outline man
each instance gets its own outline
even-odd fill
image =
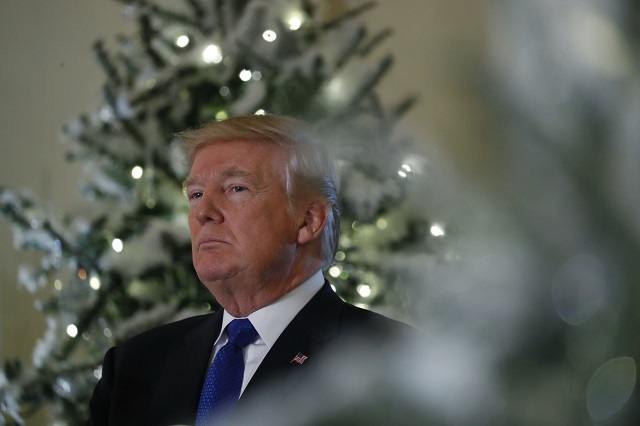
[[[187,319],[145,332],[109,350],[105,357],[102,376],[91,399],[89,425],[136,425],[205,424],[217,416],[236,415],[264,395],[285,405],[301,387],[323,379],[322,361],[331,346],[346,346],[356,338],[378,346],[403,326],[393,321],[343,302],[322,277],[322,269],[332,263],[338,244],[340,215],[337,192],[337,177],[334,163],[304,123],[289,117],[255,115],[236,117],[181,134],[190,170],[183,186],[190,207],[189,219],[194,267],[200,279],[223,308],[216,313]],[[221,380],[232,381],[234,389],[221,403],[217,399]],[[225,378],[231,369],[235,372],[234,379]],[[218,407],[225,408],[222,414],[215,414]],[[305,386],[306,392],[312,391],[314,386]]]

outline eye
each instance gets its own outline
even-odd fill
[[[202,196],[202,192],[198,191],[195,191],[188,194],[188,199],[191,200],[199,198]]]
[[[232,186],[231,189],[232,192],[242,192],[246,190],[247,188],[243,186],[239,185],[234,185],[236,186]]]

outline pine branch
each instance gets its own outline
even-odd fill
[[[105,73],[109,81],[116,87],[122,85],[122,80],[107,51],[102,40],[99,40],[94,43],[93,48],[95,54],[99,64]]]
[[[272,73],[277,70],[277,65],[263,56],[257,53],[252,47],[245,43],[240,41],[238,44],[239,49],[242,55],[247,58],[247,62],[253,62],[257,63],[259,67],[262,67]]]
[[[377,68],[371,74],[366,77],[356,93],[353,97],[350,103],[350,107],[354,107],[358,104],[371,93],[373,89],[390,69],[393,64],[393,58],[391,55],[387,55],[377,64]]]
[[[201,69],[194,65],[178,66],[175,69],[169,77],[159,81],[150,89],[145,89],[138,94],[132,95],[130,101],[132,106],[143,105],[160,98],[166,98],[167,94],[173,86],[178,86],[182,85],[184,80],[188,79],[202,73]]]
[[[206,15],[206,10],[202,6],[198,0],[186,0],[187,5],[191,8],[193,15],[197,21],[197,26],[204,29],[203,20]]]
[[[365,46],[361,47],[359,54],[363,56],[367,56],[370,52],[376,48],[383,42],[388,38],[393,35],[393,31],[389,28],[386,28],[379,32],[373,37],[371,39]]]
[[[409,96],[391,108],[390,113],[394,120],[399,120],[415,105],[418,100],[417,96]]]
[[[186,15],[172,11],[168,9],[161,7],[154,3],[146,0],[114,0],[126,5],[134,7],[142,12],[139,13],[152,15],[162,19],[168,22],[174,22],[189,26],[196,28],[200,27],[193,19]]]
[[[137,128],[133,120],[126,118],[122,117],[121,115],[116,113],[115,116],[121,124],[126,133],[130,136],[132,141],[141,149],[145,148],[146,144],[144,135]],[[113,111],[118,111],[117,102],[116,98],[112,90],[108,85],[103,88],[103,93],[107,104],[111,107]]]
[[[19,196],[12,191],[4,187],[0,186],[0,212],[13,224],[22,229],[30,229],[30,222],[23,214],[26,209],[32,206],[33,203],[25,198]]]
[[[152,45],[152,41],[156,34],[156,32],[151,23],[150,17],[146,12],[140,15],[138,20],[141,31],[140,36],[144,47],[144,51],[151,60],[151,61],[156,68],[161,69],[166,66],[166,62],[162,58],[155,50]]]
[[[342,69],[345,65],[357,52],[357,48],[359,44],[363,41],[366,34],[366,30],[362,26],[358,26],[355,36],[351,38],[344,46],[343,44],[341,52],[338,57],[335,66],[337,70]]]
[[[374,1],[369,1],[355,8],[350,10],[328,22],[324,23],[321,27],[321,31],[327,31],[332,29],[338,26],[347,21],[354,19],[358,17],[364,13],[377,6],[377,3]]]

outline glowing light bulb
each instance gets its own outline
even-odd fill
[[[288,21],[289,27],[289,29],[294,31],[299,29],[301,26],[303,21],[302,20],[301,16],[297,15],[295,15],[290,17]]]
[[[189,43],[190,42],[189,37],[185,35],[182,35],[177,38],[175,43],[178,47],[182,48],[186,47]]]
[[[244,69],[239,73],[239,77],[242,81],[246,81],[245,82],[251,79],[252,75],[252,73],[250,70]]]
[[[78,333],[78,329],[77,328],[74,324],[71,324],[67,326],[66,330],[67,334],[71,337],[76,337]]]
[[[132,168],[131,173],[132,177],[137,180],[138,178],[139,180],[142,176],[144,171],[142,167],[138,166],[136,166]]]
[[[100,287],[101,283],[99,279],[100,278],[93,276],[95,277],[91,277],[89,283],[90,287],[94,290],[98,290]]]
[[[202,53],[202,57],[205,63],[220,63],[222,60],[222,54],[218,46],[211,44],[204,49]]]
[[[433,236],[437,237],[441,237],[445,236],[445,232],[443,226],[439,224],[434,223],[430,228],[430,232]]]
[[[263,34],[263,39],[268,42],[273,42],[277,37],[276,33],[272,30],[266,30]]]
[[[332,266],[328,271],[331,276],[335,278],[337,278],[341,273],[342,272],[340,267],[336,266]]]
[[[289,20],[289,28],[292,30],[296,30],[300,28],[302,24],[302,20],[301,19],[297,17],[294,17]]]
[[[117,238],[115,238],[112,242],[112,248],[115,252],[119,253],[123,251],[123,242],[121,239]]]
[[[267,112],[263,109],[259,109],[253,114],[258,115],[265,115],[266,113]]]
[[[365,284],[361,284],[357,286],[357,292],[361,295],[359,296],[365,297],[365,298],[370,296],[372,292],[371,288],[369,285]]]

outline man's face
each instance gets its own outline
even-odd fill
[[[289,211],[286,189],[285,166],[286,155],[283,149],[275,144],[241,141],[227,141],[204,146],[197,151],[193,165],[184,186],[190,203],[189,223],[191,234],[193,262],[199,277],[215,296],[216,283],[232,278],[253,282],[258,277],[264,283],[285,277],[294,259],[297,235],[297,227]]]

